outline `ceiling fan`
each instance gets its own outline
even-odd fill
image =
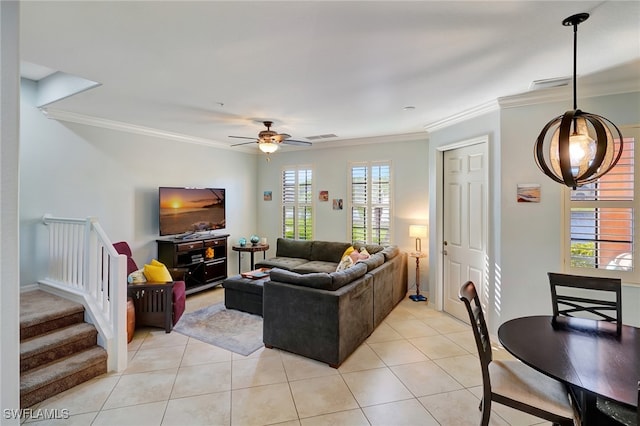
[[[232,145],[233,146],[245,145],[252,143],[258,143],[260,150],[267,154],[273,153],[278,149],[280,144],[285,144],[303,146],[309,146],[313,144],[307,141],[293,140],[290,135],[282,133],[278,133],[270,129],[273,123],[272,121],[263,121],[263,123],[267,129],[259,132],[257,139],[256,137],[229,136],[230,138],[245,139],[249,139],[253,142],[245,142]]]

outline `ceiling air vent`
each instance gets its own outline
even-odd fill
[[[532,90],[537,90],[555,87],[566,86],[573,80],[570,76],[568,77],[561,77],[548,79],[536,80],[531,83],[529,89]]]
[[[338,136],[334,134],[322,134],[324,135],[320,135],[310,136],[306,137],[306,139],[311,140],[315,140],[332,138],[336,138]]]

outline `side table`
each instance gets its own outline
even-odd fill
[[[427,254],[422,252],[410,252],[410,256],[416,259],[416,295],[410,295],[409,298],[414,301],[418,302],[419,301],[427,301],[426,297],[420,294],[420,259],[427,257]]]
[[[241,246],[237,245],[232,246],[232,250],[238,252],[238,273],[241,273],[241,252],[250,252],[251,269],[249,270],[254,270],[254,252],[263,252],[263,259],[266,259],[266,252],[269,248],[269,244],[258,244],[254,245]]]
[[[164,328],[167,333],[171,332],[173,325],[173,291],[174,281],[165,283],[152,283],[128,284],[127,288],[128,292],[128,296],[132,298],[135,309],[135,319],[136,325],[144,325]]]

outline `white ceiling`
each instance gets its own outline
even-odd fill
[[[47,106],[53,110],[175,133],[227,146],[240,142],[229,135],[254,137],[264,127],[258,122],[272,119],[276,131],[289,133],[295,140],[328,133],[338,135],[313,144],[357,138],[423,132],[428,125],[507,96],[527,92],[533,81],[572,75],[573,30],[560,22],[574,13],[587,12],[592,16],[578,28],[578,76],[591,76],[640,81],[640,2],[636,1],[412,1],[288,1],[284,2],[158,1],[114,2],[86,1],[21,1],[20,47],[23,61],[100,82],[100,86]]]

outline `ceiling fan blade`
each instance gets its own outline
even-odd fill
[[[254,141],[256,141],[256,138],[254,137],[250,137],[234,136],[229,136],[227,137],[233,138],[244,139],[248,139]]]
[[[289,139],[287,139],[282,141],[283,144],[293,145],[302,146],[311,146],[313,142],[295,140]]]
[[[231,145],[231,147],[239,146],[243,145],[254,144],[252,143],[256,143],[258,142],[254,140],[250,142],[244,142]]]

